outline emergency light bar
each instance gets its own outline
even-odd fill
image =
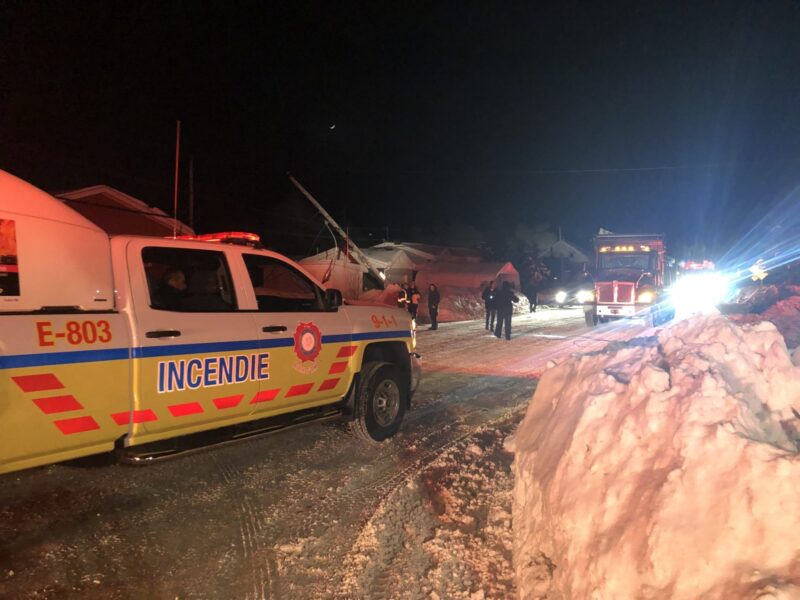
[[[711,270],[715,269],[715,265],[713,261],[707,260],[701,261],[685,261],[679,264],[684,270]]]
[[[194,235],[190,235],[178,236],[176,239],[198,241],[204,241],[218,243],[225,243],[245,245],[260,245],[261,241],[260,236],[254,233],[246,232],[237,231],[233,232],[224,232]]]
[[[639,245],[638,247],[631,245],[619,245],[617,246],[603,246],[599,248],[599,253],[618,252],[650,252],[652,248],[648,245]]]

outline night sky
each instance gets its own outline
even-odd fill
[[[293,172],[338,219],[360,232],[389,230],[392,238],[432,234],[454,223],[474,226],[496,241],[521,223],[561,226],[566,236],[585,246],[600,226],[620,232],[664,231],[677,243],[727,244],[800,184],[800,2],[759,2],[317,3],[228,3],[212,9],[199,2],[24,2],[0,4],[0,167],[53,192],[105,182],[171,213],[176,119],[182,119],[182,203],[186,203],[188,156],[194,159],[198,230],[249,229],[277,239],[292,231],[298,243],[310,243],[320,224],[309,222],[284,174]]]

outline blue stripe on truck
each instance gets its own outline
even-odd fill
[[[72,351],[0,356],[0,369],[6,369],[120,360],[131,358],[148,358],[166,356],[222,352],[294,346],[294,338],[231,341],[188,344],[177,344],[132,348],[119,348],[96,350],[82,350]],[[403,337],[410,337],[411,331],[379,331],[366,333],[322,336],[322,342],[330,344]]]
[[[0,356],[0,369],[5,369],[54,365],[85,363],[128,359],[130,355],[130,348],[122,348],[95,350],[44,353],[17,355]]]

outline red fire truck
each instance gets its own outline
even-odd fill
[[[606,322],[611,319],[637,316],[647,318],[653,325],[670,319],[669,311],[662,303],[666,287],[670,284],[664,236],[660,234],[600,234],[595,237],[596,269],[593,301],[585,305],[586,320],[589,325]]]

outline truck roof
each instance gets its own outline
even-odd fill
[[[84,228],[105,234],[100,228],[64,203],[49,194],[25,181],[0,169],[0,206],[3,212],[53,221]]]
[[[595,236],[595,239],[601,240],[616,239],[656,239],[656,240],[665,238],[665,234],[659,233],[648,233],[646,234],[599,234]]]

